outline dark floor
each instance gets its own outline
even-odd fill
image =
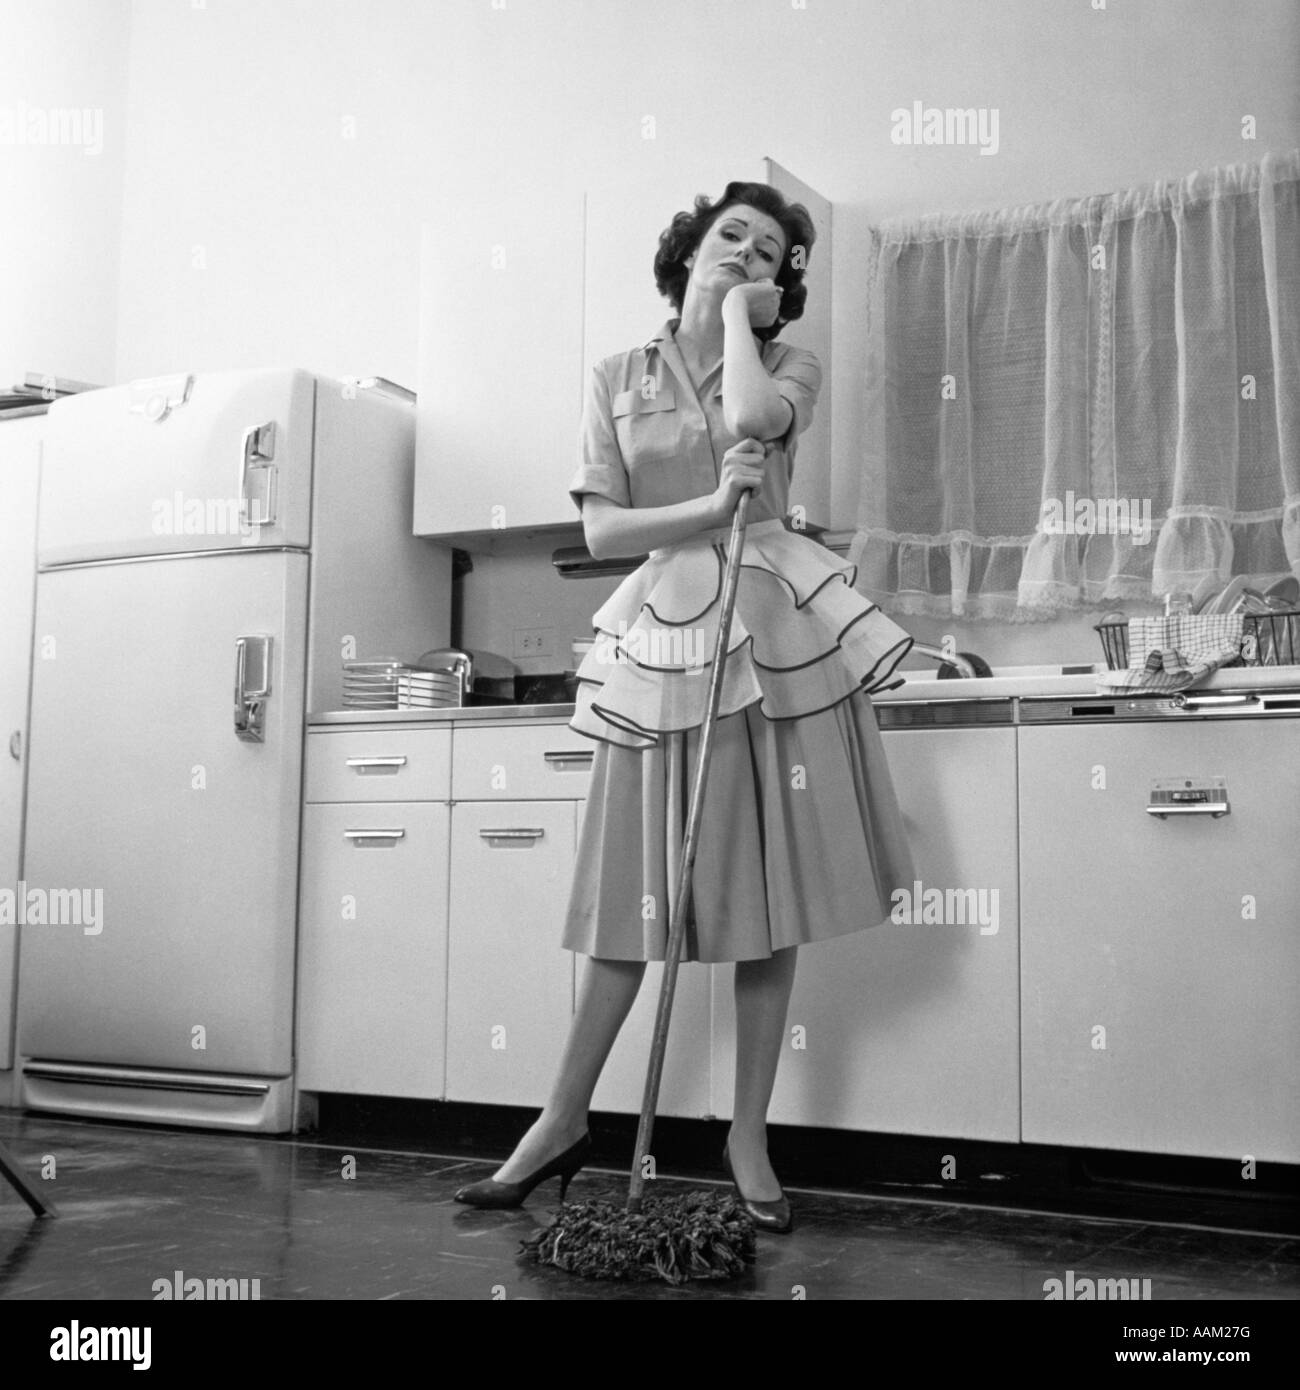
[[[545,1185],[517,1212],[480,1212],[452,1202],[457,1187],[492,1173],[495,1163],[418,1152],[326,1144],[312,1137],[281,1139],[85,1122],[0,1110],[0,1140],[58,1206],[59,1220],[34,1220],[16,1192],[0,1181],[0,1299],[154,1299],[156,1282],[176,1277],[255,1279],[262,1299],[721,1299],[1042,1300],[1047,1279],[1150,1278],[1152,1300],[1279,1300],[1300,1298],[1300,1239],[1262,1231],[1245,1232],[908,1199],[854,1196],[790,1188],[798,1227],[791,1237],[759,1236],[758,1259],[749,1274],[733,1284],[688,1286],[595,1284],[519,1262],[518,1243],[548,1217],[559,1195],[555,1182]],[[570,1188],[570,1200],[625,1196],[626,1175],[585,1169]]]

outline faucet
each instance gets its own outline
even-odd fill
[[[983,673],[978,672],[975,664],[964,654],[947,655],[942,649],[914,641],[912,650],[918,654],[927,657],[954,668],[961,678],[971,679],[976,678],[978,674],[989,674],[987,665]],[[981,660],[980,665],[986,665]]]

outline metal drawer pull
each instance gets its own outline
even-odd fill
[[[1153,783],[1146,812],[1162,820],[1171,815],[1208,815],[1217,818],[1230,814],[1231,809],[1225,779],[1217,777],[1195,780],[1180,778],[1158,780]]]
[[[388,767],[397,768],[405,765],[407,761],[406,756],[393,756],[395,757],[355,758],[347,758],[346,766],[356,768]]]
[[[544,761],[552,765],[561,765],[562,770],[572,770],[562,765],[572,763],[591,764],[594,756],[594,750],[562,750],[543,752]]]
[[[1180,692],[1173,696],[1173,704],[1179,709],[1194,709],[1204,706],[1209,707],[1258,703],[1259,697],[1253,694],[1191,694]]]
[[[508,828],[498,829],[484,828],[479,831],[480,837],[486,839],[536,840],[543,837],[545,831],[541,828]]]
[[[355,841],[374,839],[398,840],[405,837],[405,829],[350,829],[344,831],[344,838]]]

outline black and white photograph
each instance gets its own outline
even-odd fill
[[[170,1374],[247,1365],[250,1328],[292,1338],[299,1370],[333,1369],[330,1305],[368,1305],[347,1343],[428,1332],[384,1302],[880,1303],[883,1349],[956,1370],[988,1336],[1009,1357],[1045,1335],[1068,1366],[1268,1364],[1300,1286],[1300,2],[1253,0],[0,0],[0,1323],[17,1368],[89,1362]]]

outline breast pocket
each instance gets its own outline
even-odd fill
[[[675,393],[671,388],[663,388],[647,399],[638,388],[617,393],[612,401],[612,413],[619,445],[629,471],[638,465],[666,461],[674,457],[681,449],[680,420]]]

